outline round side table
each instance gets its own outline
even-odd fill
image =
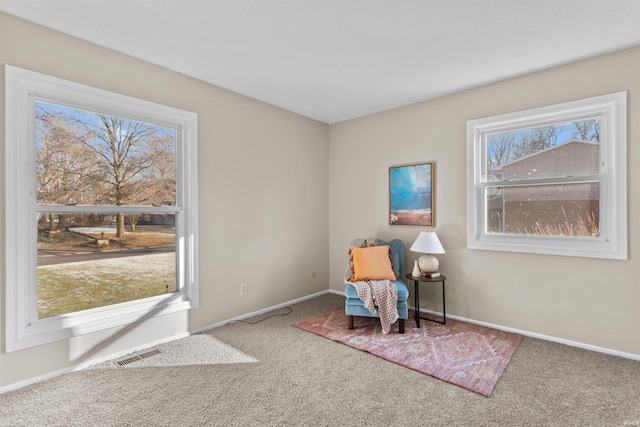
[[[446,317],[445,294],[445,286],[446,276],[442,275],[435,277],[415,277],[410,273],[405,275],[406,279],[414,281],[414,294],[415,316],[416,325],[419,329],[420,325],[420,320],[426,320],[442,324],[446,324]],[[420,282],[433,283],[442,282],[442,302],[443,306],[442,321],[441,321],[420,316],[419,301],[419,284]]]

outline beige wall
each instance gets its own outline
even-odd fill
[[[635,95],[640,92],[640,47],[619,52],[335,125],[328,126],[132,58],[81,41],[0,13],[0,62],[199,113],[200,307],[187,313],[164,316],[137,324],[9,354],[0,351],[0,388],[64,371],[78,364],[193,330],[329,289],[342,291],[344,255],[352,237],[402,238],[408,247],[423,227],[388,226],[388,166],[418,162],[436,161],[435,228],[448,252],[440,257],[442,270],[447,276],[447,307],[450,314],[640,356],[640,309],[640,289],[631,278],[640,277],[640,266],[634,256],[640,240],[634,221],[640,211],[637,196],[640,173],[629,167],[629,262],[466,250],[465,120],[624,90],[629,91],[629,166],[640,162],[640,151],[633,146],[640,133]],[[0,85],[0,165],[4,165],[4,83]],[[239,298],[239,283],[249,282],[249,295]],[[0,330],[4,330],[4,301],[0,306]],[[4,225],[4,196],[0,200],[0,222]],[[416,256],[409,252],[406,263],[409,268]],[[430,308],[439,309],[439,292]],[[3,261],[4,237],[0,238],[0,257]],[[4,279],[0,291],[4,300]],[[4,260],[0,272],[4,278]]]
[[[640,237],[636,222],[640,214],[640,169],[634,166],[640,163],[640,150],[636,147],[640,134],[640,107],[637,101],[640,95],[640,46],[615,53],[481,87],[433,100],[334,125],[330,128],[330,276],[332,289],[343,290],[342,279],[346,249],[352,237],[402,238],[408,248],[423,228],[412,226],[389,226],[387,221],[388,203],[388,166],[430,161],[436,161],[435,228],[447,253],[439,257],[442,271],[447,277],[447,312],[458,316],[625,353],[640,355],[640,281],[640,264],[635,256],[635,249],[640,248]],[[621,261],[470,250],[466,249],[466,121],[472,119],[604,94],[628,90],[629,238],[629,261]],[[436,292],[431,309],[440,309],[440,293]],[[411,266],[417,255],[408,251],[407,267]]]
[[[0,388],[53,374],[90,360],[114,354],[296,299],[328,290],[328,131],[328,126],[255,100],[224,90],[144,62],[0,13],[0,140],[1,176],[4,183],[4,63],[135,97],[195,112],[199,120],[199,206],[200,256],[200,307],[189,312],[164,316],[125,328],[119,328],[8,354],[4,352],[4,333],[0,362]],[[1,288],[0,329],[4,331],[4,279]],[[248,295],[239,297],[239,284],[249,283]],[[4,231],[0,231],[0,259],[4,259]],[[0,210],[0,222],[4,225],[4,196]],[[311,271],[317,271],[316,278],[310,276]],[[0,276],[4,278],[3,260]]]

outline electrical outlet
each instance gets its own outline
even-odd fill
[[[248,292],[248,285],[247,283],[244,283],[240,284],[240,296],[243,296],[247,294]]]

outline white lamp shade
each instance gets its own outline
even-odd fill
[[[421,232],[411,247],[409,251],[428,254],[441,254],[445,253],[445,251],[435,232]]]
[[[435,257],[430,254],[443,254],[445,251],[435,232],[421,232],[413,244],[410,249],[412,252],[416,252],[426,254],[419,257],[418,262],[419,269],[423,274],[436,272],[439,267],[439,262],[436,257]]]

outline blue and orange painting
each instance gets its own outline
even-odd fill
[[[389,167],[389,223],[393,225],[412,225],[433,226],[432,186],[433,182],[433,163],[395,167]]]

